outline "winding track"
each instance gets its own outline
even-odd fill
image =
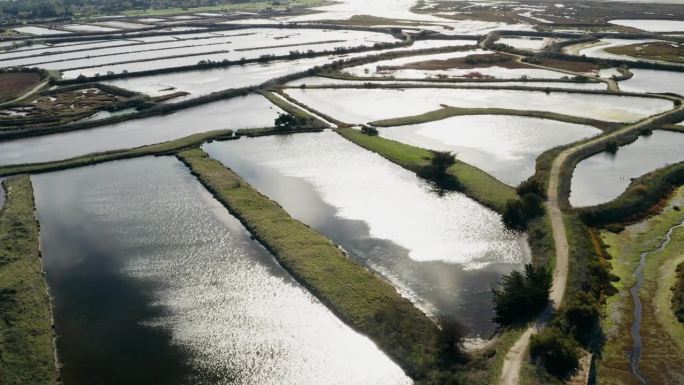
[[[527,350],[531,336],[540,330],[549,320],[551,312],[561,306],[567,282],[569,259],[569,250],[563,216],[560,204],[561,199],[559,190],[561,170],[570,157],[579,151],[595,144],[605,142],[622,135],[637,131],[652,124],[658,119],[680,112],[684,112],[684,99],[672,97],[673,101],[680,100],[681,104],[673,109],[644,119],[636,123],[628,125],[609,134],[598,137],[569,148],[560,153],[554,160],[552,165],[547,192],[548,196],[547,209],[550,218],[556,251],[556,261],[553,273],[553,282],[549,297],[550,305],[540,316],[536,324],[527,328],[523,334],[507,353],[505,357],[500,378],[499,385],[518,385],[520,381],[520,371],[523,361],[526,357]]]

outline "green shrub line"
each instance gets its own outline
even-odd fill
[[[369,88],[378,89],[474,89],[497,90],[514,90],[538,92],[554,92],[572,94],[581,94],[604,95],[661,99],[673,101],[673,97],[665,95],[649,93],[642,93],[619,91],[562,88],[546,87],[518,86],[497,86],[488,84],[479,86],[460,84],[446,84],[442,82],[435,82],[435,84],[397,83],[387,84],[364,83],[360,84],[345,84],[313,85],[307,86],[307,89],[365,89]],[[292,89],[297,87],[288,87]],[[518,81],[523,81],[519,78]]]
[[[455,164],[448,168],[447,173],[455,177],[462,186],[463,194],[485,206],[501,214],[504,210],[508,201],[518,199],[515,189],[507,185],[476,167],[457,160]],[[351,128],[337,128],[336,132],[346,139],[368,150],[373,152],[410,171],[416,173],[429,164],[434,155],[434,152],[377,136],[369,136],[364,134],[359,130]]]
[[[623,126],[619,123],[609,122],[599,120],[568,115],[544,111],[508,109],[502,108],[466,108],[446,106],[440,109],[417,115],[375,121],[368,123],[373,126],[386,127],[418,124],[441,120],[454,116],[473,115],[507,115],[539,118],[593,126],[603,131],[610,131]]]
[[[603,83],[590,79],[587,81],[581,81],[570,79],[555,79],[533,78],[522,79],[520,78],[397,78],[393,76],[357,76],[342,72],[337,71],[335,72],[323,72],[316,75],[322,77],[339,80],[375,82],[416,82],[439,83],[469,83],[476,84],[481,83],[485,84],[494,83],[518,82],[525,83],[533,83],[537,82],[550,83],[585,84],[592,83],[596,84]],[[563,88],[559,86],[554,88]]]
[[[7,201],[0,213],[0,319],[0,384],[26,384],[55,385],[59,383],[56,362],[51,304],[46,283],[44,279],[39,242],[39,225],[36,219],[32,185],[29,176],[25,175],[9,178],[3,182],[6,191]]]
[[[612,224],[618,224],[633,223],[643,219],[652,213],[652,211],[663,199],[668,197],[676,188],[684,184],[684,161],[653,171],[634,179],[623,193],[612,201],[595,206],[578,208],[576,210],[584,222],[591,226],[600,227]]]
[[[673,293],[671,304],[672,310],[676,317],[679,322],[684,324],[684,263],[682,263],[677,266],[676,270],[676,274],[675,283],[671,289]]]
[[[259,242],[265,246],[288,272],[337,315],[354,329],[370,337],[412,377],[418,380],[426,378],[433,369],[436,358],[434,343],[438,330],[435,324],[409,301],[401,296],[396,289],[376,275],[350,259],[332,242],[311,228],[289,216],[282,207],[257,191],[229,169],[199,149],[181,151],[177,157],[187,165],[198,179],[233,215],[237,217]]]

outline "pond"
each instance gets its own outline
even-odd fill
[[[340,384],[409,385],[411,380],[368,339],[351,330],[285,272],[269,253],[204,189],[181,163],[171,157],[136,159],[53,173],[33,176],[41,235],[44,267],[53,302],[62,380],[65,385],[80,384],[237,384],[274,385],[285,379],[292,384]]]
[[[258,29],[256,35],[242,36],[236,36],[223,46],[210,46],[196,47],[187,52],[196,51],[193,56],[177,57],[172,56],[185,53],[160,51],[98,58],[98,62],[93,63],[91,59],[83,59],[60,64],[60,68],[69,70],[64,72],[64,78],[74,78],[82,74],[86,76],[93,76],[98,73],[103,74],[110,72],[121,73],[125,70],[131,72],[190,65],[195,65],[199,60],[218,61],[227,60],[254,59],[266,55],[288,55],[292,50],[307,51],[311,50],[315,51],[332,50],[338,47],[372,46],[376,43],[383,43],[396,42],[397,40],[389,34],[381,33],[345,30],[287,29]],[[228,51],[230,52],[210,53],[216,51]],[[122,63],[132,59],[136,62]],[[92,65],[99,66],[85,69]],[[110,63],[105,65],[102,61]]]
[[[550,120],[526,117],[484,115],[480,116],[459,116],[421,124],[394,127],[378,128],[380,136],[419,147],[441,151],[447,151],[455,153],[458,159],[477,167],[509,185],[516,186],[534,174],[537,156],[549,149],[600,134],[601,131],[593,127]]]
[[[66,34],[71,33],[68,31],[58,30],[41,27],[33,26],[25,26],[23,27],[19,27],[13,28],[13,30],[22,33],[41,36],[45,35]]]
[[[90,153],[137,147],[181,138],[196,133],[222,129],[235,129],[251,127],[271,127],[280,110],[260,95],[251,95],[211,103],[175,112],[170,114],[127,121],[95,128],[0,142],[0,165],[56,161]]]
[[[439,109],[441,104],[458,107],[489,108],[493,107],[526,110],[546,111],[610,121],[632,121],[673,108],[672,102],[662,99],[593,94],[554,92],[550,93],[509,90],[440,89],[418,88],[394,89],[312,89],[288,89],[287,93],[299,101],[321,112],[348,123],[362,123],[378,120],[420,114],[433,110]]]
[[[648,19],[617,19],[615,20],[609,20],[609,23],[619,25],[635,28],[651,32],[675,32],[684,31],[684,20],[670,20]]]
[[[405,57],[381,61],[343,69],[342,71],[359,77],[370,76],[390,76],[398,78],[420,78],[444,76],[453,77],[468,77],[468,76],[497,78],[502,79],[518,79],[522,77],[544,79],[559,79],[567,76],[567,74],[550,70],[533,68],[507,68],[495,65],[481,68],[452,68],[436,70],[401,68],[394,69],[380,68],[389,66],[393,67],[433,60],[445,60],[464,57],[475,54],[486,54],[492,52],[479,49],[475,50]]]
[[[684,96],[684,72],[665,71],[645,69],[629,69],[633,74],[633,78],[618,83],[621,90],[633,92],[650,92],[661,93],[670,92],[679,94]]]
[[[328,132],[257,138],[207,144],[202,146],[210,155],[235,171],[261,192],[278,202],[294,217],[325,235],[344,248],[353,258],[386,278],[404,295],[429,314],[451,314],[468,325],[473,336],[488,337],[494,328],[491,322],[492,313],[491,288],[497,284],[502,274],[521,267],[529,258],[526,236],[505,230],[499,215],[458,193],[439,195],[427,184],[408,171],[345,140],[334,132]]]
[[[163,74],[148,76],[127,78],[104,82],[104,83],[146,94],[156,96],[182,91],[189,92],[189,97],[195,97],[226,89],[259,85],[271,79],[307,70],[315,66],[329,63],[337,59],[336,57],[326,57],[303,59],[289,61],[282,61],[265,64],[254,64],[239,66]]]
[[[637,178],[649,172],[677,162],[684,161],[684,134],[657,130],[650,136],[642,136],[634,143],[620,147],[615,155],[604,152],[597,154],[582,161],[577,165],[572,178],[571,187],[570,202],[574,207],[591,206],[608,202],[618,197],[631,184],[631,178]]]

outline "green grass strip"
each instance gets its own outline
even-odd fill
[[[307,125],[313,128],[328,128],[329,126],[325,123],[319,119],[315,117],[308,112],[302,109],[283,99],[274,93],[269,91],[266,91],[261,94],[265,97],[272,103],[284,111],[298,119],[307,121]]]
[[[590,125],[598,128],[602,130],[609,130],[617,128],[622,124],[562,114],[544,111],[524,110],[520,110],[500,108],[466,108],[445,106],[443,108],[418,115],[390,119],[380,120],[369,123],[371,125],[382,127],[400,126],[424,123],[441,120],[451,117],[469,115],[505,115],[529,117],[547,119],[577,124]]]
[[[5,207],[0,214],[0,384],[17,384],[38,385],[57,384],[57,374],[55,362],[55,349],[53,339],[50,302],[42,272],[41,257],[39,247],[39,228],[35,217],[32,185],[29,176],[8,178],[4,183],[7,193],[7,199]]]
[[[464,194],[482,204],[498,212],[502,213],[507,201],[517,199],[517,195],[514,188],[505,184],[478,168],[458,160],[447,170],[459,180],[464,187]],[[366,149],[372,151],[397,164],[411,171],[416,172],[422,167],[430,163],[434,153],[428,150],[377,136],[368,136],[357,130],[350,128],[341,128],[334,130],[345,138]]]
[[[438,330],[431,320],[404,298],[388,283],[349,258],[329,240],[311,228],[289,216],[287,212],[275,202],[260,193],[234,173],[199,149],[181,151],[178,156],[192,171],[204,186],[235,215],[256,238],[271,251],[284,268],[343,320],[355,329],[371,338],[412,377],[421,378],[427,374],[435,361],[434,341]]]

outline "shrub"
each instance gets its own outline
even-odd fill
[[[441,315],[436,319],[440,329],[438,343],[438,347],[440,351],[451,355],[461,354],[462,344],[466,334],[466,329],[464,325],[453,316]]]
[[[530,355],[536,360],[542,364],[549,373],[560,378],[565,378],[577,368],[579,359],[577,351],[577,344],[572,338],[567,336],[559,329],[552,327],[547,327],[538,334],[532,336],[530,343]]]
[[[523,321],[532,318],[547,305],[552,282],[552,277],[549,271],[543,267],[536,267],[531,264],[525,264],[524,272],[514,271],[509,274],[502,277],[500,288],[492,289],[493,293],[494,311],[495,312],[494,321],[501,325],[509,325],[519,321]]]
[[[606,145],[606,147],[605,151],[611,154],[614,154],[618,152],[619,146],[617,142],[613,141],[609,141]]]
[[[583,343],[587,343],[596,327],[599,319],[600,309],[596,299],[591,295],[585,292],[579,292],[576,296],[572,297],[571,302],[565,305],[563,310],[563,314],[566,320],[570,323],[575,339]]]
[[[279,114],[279,116],[275,119],[274,124],[276,131],[285,131],[290,130],[297,125],[297,119],[293,116],[289,114]]]
[[[524,230],[527,225],[527,221],[526,221],[522,202],[518,200],[508,200],[505,207],[502,215],[502,219],[506,227],[515,230]]]
[[[544,189],[536,178],[533,177],[522,182],[520,184],[516,189],[517,194],[521,196],[525,195],[527,193],[533,193],[538,195],[541,197],[546,197]]]
[[[361,130],[365,135],[372,136],[377,136],[378,134],[378,130],[375,128],[371,126],[366,125],[362,125]]]

